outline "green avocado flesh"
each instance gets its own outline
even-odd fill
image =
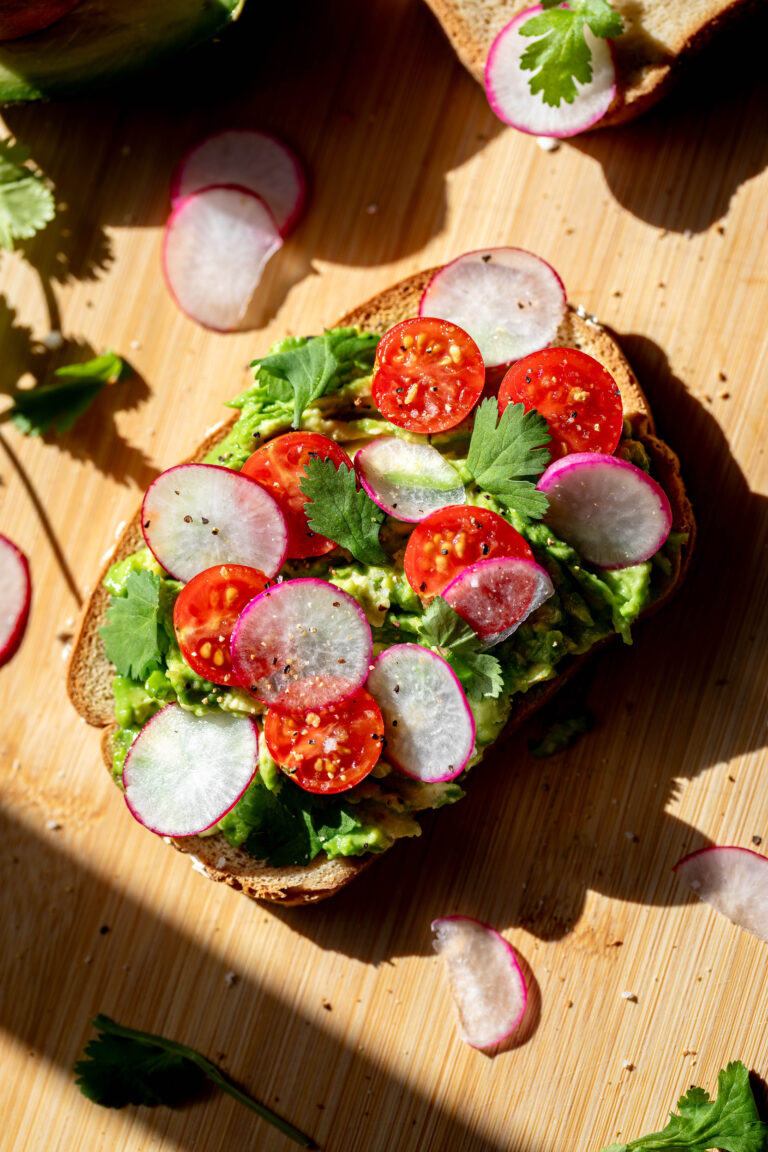
[[[476,723],[476,748],[467,768],[471,768],[503,731],[516,697],[556,676],[564,663],[615,633],[631,644],[630,626],[660,591],[681,538],[672,536],[654,559],[623,570],[606,571],[587,566],[570,546],[555,538],[543,522],[527,522],[512,511],[505,512],[488,493],[470,484],[466,500],[503,514],[528,540],[537,562],[547,569],[556,593],[493,651],[503,667],[503,687],[499,695],[469,700]],[[427,785],[391,769],[385,752],[369,777],[346,792],[327,797],[304,792],[273,762],[261,738],[259,771],[245,795],[214,829],[258,860],[275,866],[306,864],[321,851],[331,858],[383,851],[399,838],[420,834],[416,813],[461,799],[465,778]],[[267,709],[242,689],[217,687],[196,675],[185,662],[176,643],[172,625],[173,603],[179,589],[146,549],[114,565],[104,583],[114,598],[124,596],[132,574],[149,572],[159,587],[158,628],[166,638],[162,665],[152,669],[142,683],[120,674],[114,681],[116,719],[120,727],[114,745],[113,777],[121,784],[124,758],[141,725],[162,706],[173,701],[198,714],[220,709],[262,717]],[[310,576],[328,580],[357,600],[372,627],[375,654],[395,643],[417,640],[424,607],[404,576],[401,554],[410,528],[388,517],[381,531],[381,541],[394,558],[391,567],[374,567],[356,561],[340,549],[309,561],[288,561],[282,570],[283,577]],[[369,374],[359,364],[356,371],[339,374],[304,411],[300,426],[349,445],[384,433],[412,437],[381,419],[371,399]],[[208,454],[207,462],[239,469],[261,442],[291,429],[293,403],[257,371],[255,384],[232,403],[241,413],[228,435]],[[461,471],[467,448],[467,429],[460,428],[430,439]],[[648,470],[649,462],[643,444],[631,438],[628,425],[617,454]]]
[[[92,84],[99,85],[125,74],[154,65],[173,53],[187,49],[214,36],[238,15],[245,0],[83,0],[72,12],[41,32],[15,40],[0,43],[0,103],[31,101],[75,93]]]

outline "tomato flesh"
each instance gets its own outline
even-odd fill
[[[238,617],[247,604],[269,586],[270,582],[262,571],[243,565],[219,565],[204,570],[196,575],[181,590],[174,605],[173,622],[177,640],[183,656],[195,673],[216,684],[230,686],[238,682],[232,671],[230,647],[232,633]]]
[[[501,516],[489,509],[465,505],[441,508],[419,523],[410,536],[404,555],[405,574],[412,588],[426,601],[439,593],[468,566],[480,560],[501,556],[533,560],[533,553],[526,540]]]
[[[265,720],[264,735],[271,755],[302,789],[314,793],[331,794],[347,790],[369,775],[381,755],[384,736],[384,725],[381,713],[372,696],[361,688],[352,698],[323,711],[282,712],[269,708]]]
[[[297,431],[284,434],[266,443],[250,456],[243,466],[242,472],[262,485],[276,500],[285,518],[289,536],[287,557],[292,558],[307,558],[327,554],[337,546],[333,541],[312,531],[303,508],[307,498],[299,487],[304,474],[304,468],[310,460],[315,458],[332,460],[337,469],[343,464],[352,467],[351,459],[342,447],[319,433]]]
[[[513,365],[505,375],[499,390],[499,406],[502,413],[509,403],[522,402],[527,410],[534,409],[546,419],[552,439],[549,448],[553,460],[575,452],[596,452],[610,455],[614,453],[621,437],[623,418],[621,393],[613,377],[597,360],[578,349],[551,347],[523,358]]]
[[[482,355],[472,338],[458,326],[442,319],[419,317],[398,323],[383,336],[377,348],[373,374],[372,393],[374,402],[383,416],[396,426],[422,433],[435,433],[455,427],[467,416],[479,399],[485,385],[485,369]]]

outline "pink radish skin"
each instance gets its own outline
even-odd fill
[[[460,775],[473,753],[475,741],[475,724],[472,712],[460,683],[449,664],[437,654],[418,644],[402,644],[387,649],[375,659],[366,687],[378,704],[384,718],[386,735],[385,758],[406,775],[430,783],[450,780]]]
[[[238,801],[255,776],[258,760],[258,730],[252,718],[218,712],[197,716],[171,703],[158,712],[145,724],[127,754],[123,771],[126,803],[133,816],[152,831],[160,835],[184,837],[202,832],[216,824]]]
[[[468,252],[437,270],[424,291],[419,306],[419,316],[434,316],[451,321],[469,333],[479,347],[487,369],[501,367],[552,344],[566,311],[566,294],[562,280],[549,264],[533,253],[515,247],[501,247]]]
[[[162,473],[148,488],[142,504],[142,530],[147,545],[163,568],[176,579],[187,582],[200,571],[221,564],[241,564],[258,569],[271,579],[283,565],[288,547],[288,533],[284,517],[274,498],[260,485],[249,477],[217,465],[190,463],[176,466]]]
[[[736,846],[715,846],[699,850],[680,860],[673,869],[698,897],[741,928],[756,936],[764,942],[768,942],[768,859],[754,851]]]
[[[462,916],[450,916],[434,920],[431,926],[436,938],[432,945],[445,962],[452,995],[459,1014],[458,1030],[460,1038],[475,1049],[486,1049],[499,1044],[519,1026],[525,1014],[527,1002],[527,986],[513,948],[498,932],[477,920]]]
[[[189,318],[214,331],[227,332],[235,330],[241,325],[264,268],[271,257],[282,246],[282,239],[272,214],[262,199],[247,189],[232,185],[220,185],[201,189],[178,202],[167,222],[163,248],[163,268],[168,286],[179,307]]]
[[[411,523],[420,521],[440,508],[465,503],[466,493],[458,471],[429,443],[409,441],[392,436],[382,436],[371,441],[357,452],[354,459],[355,468],[363,488],[378,507],[396,519]],[[398,483],[398,473],[421,478],[424,482],[419,485]]]
[[[519,14],[498,34],[491,47],[485,66],[485,89],[492,110],[504,122],[527,134],[564,138],[583,132],[601,120],[614,100],[616,92],[616,69],[611,41],[594,36],[588,26],[583,30],[592,55],[593,78],[587,85],[577,84],[577,95],[570,104],[564,101],[556,108],[546,104],[540,93],[532,94],[529,85],[533,73],[522,69],[520,60],[534,38],[523,36],[519,30],[525,22],[542,11],[541,6],[535,6]]]
[[[499,643],[517,630],[520,625],[555,592],[548,573],[533,561],[520,558],[496,557],[478,561],[470,565],[445,587],[442,593],[443,597],[474,630],[487,648]]]
[[[174,208],[186,197],[204,188],[216,185],[234,185],[244,188],[261,197],[269,209],[281,234],[284,238],[291,230],[301,212],[306,194],[306,181],[301,167],[296,157],[285,144],[270,134],[254,130],[230,129],[211,135],[191,148],[177,166],[171,181],[171,201]]]
[[[7,537],[0,535],[0,667],[8,662],[17,651],[25,632],[28,620],[31,601],[31,581],[28,561],[19,548]]]
[[[597,453],[573,453],[559,459],[547,468],[536,487],[548,497],[550,506],[544,520],[557,535],[577,550],[584,559],[598,567],[612,569],[628,567],[650,559],[664,543],[672,529],[672,512],[668,498],[659,484],[639,468],[618,458]]]
[[[245,608],[234,629],[231,645],[233,671],[240,684],[262,702],[279,710],[323,709],[353,696],[367,679],[372,654],[372,632],[363,611],[353,598],[333,585],[320,579],[302,578],[277,584],[259,595]]]

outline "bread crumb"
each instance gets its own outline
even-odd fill
[[[239,978],[237,974],[233,971],[230,971],[225,974],[225,982],[228,986],[232,987],[238,982]]]
[[[51,820],[46,821],[46,828],[52,831],[56,831],[60,830],[62,826],[61,823],[53,819],[49,819]]]
[[[537,146],[545,152],[552,152],[557,151],[560,147],[560,141],[557,137],[538,136],[534,138]]]
[[[622,1068],[628,1071],[634,1071],[635,1066],[632,1062],[628,1060],[624,1060],[622,1063]]]
[[[56,351],[61,349],[64,343],[64,339],[61,331],[54,329],[45,335],[41,341],[42,345],[49,351]]]
[[[630,1002],[637,1003],[637,996],[634,992],[626,990],[621,992],[621,998]]]

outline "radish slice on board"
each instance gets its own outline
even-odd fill
[[[669,500],[660,485],[639,468],[623,460],[598,453],[574,453],[566,456],[549,465],[536,486],[548,497],[549,505],[545,520],[555,533],[578,551],[584,559],[602,568],[623,568],[645,561],[655,554],[667,538],[672,526],[672,514]]]
[[[697,851],[680,860],[673,869],[698,897],[734,923],[768,943],[768,858],[750,850],[734,846],[716,846]]]
[[[431,927],[435,933],[434,948],[445,962],[452,994],[459,1013],[459,1036],[474,1048],[488,1048],[502,1041],[518,1027],[524,1016],[527,1002],[527,986],[513,949],[499,933],[481,922],[461,915],[433,920]]]
[[[551,266],[533,253],[515,247],[506,247],[470,252],[439,269],[431,279],[421,299],[419,315],[439,317],[453,322],[468,332],[480,349],[487,369],[504,365],[550,345],[555,338],[566,309],[566,296],[562,281]]]
[[[176,466],[162,473],[148,488],[142,506],[142,529],[146,543],[160,564],[176,579],[187,582],[200,571],[222,564],[243,565],[258,569],[270,579],[283,564],[287,550],[288,534],[284,517],[273,497],[253,479],[223,467],[198,463],[189,463]]]
[[[616,91],[616,71],[610,41],[594,36],[588,26],[584,26],[584,34],[591,54],[592,78],[587,84],[576,83],[578,91],[572,102],[553,107],[545,103],[540,93],[533,94],[529,87],[533,72],[521,68],[521,58],[533,39],[520,33],[520,29],[525,22],[542,11],[541,6],[535,6],[519,14],[498,34],[491,47],[485,66],[485,89],[491,108],[501,120],[524,132],[538,136],[567,137],[585,131],[604,116],[613,101]]]
[[[465,489],[458,472],[437,450],[427,443],[417,443],[385,435],[374,440],[356,452],[354,463],[363,487],[374,502],[388,514],[401,521],[417,522],[443,506],[465,504]]]
[[[197,716],[171,703],[161,710],[145,724],[127,754],[123,772],[126,804],[137,820],[156,833],[169,836],[188,836],[203,831],[219,821],[239,799],[254,777],[258,760],[258,731],[251,717],[239,717],[224,713],[213,713]]]
[[[555,592],[547,571],[531,560],[507,557],[497,557],[474,562],[456,577],[443,591],[442,596],[474,630],[487,648],[500,642],[514,632],[522,622]]]
[[[475,727],[473,715],[462,688],[450,665],[439,655],[417,644],[402,644],[387,649],[375,659],[366,687],[378,704],[384,718],[386,735],[385,756],[405,774],[429,783],[453,779],[462,772],[474,749]]]
[[[306,193],[305,178],[297,158],[280,140],[264,132],[233,129],[219,132],[201,141],[185,155],[175,170],[171,184],[171,202],[174,207],[185,197],[213,185],[238,185],[261,197],[269,209],[282,236],[287,235],[301,211]]]
[[[163,266],[168,285],[180,308],[191,318],[205,327],[220,331],[230,331],[238,327],[245,315],[266,263],[283,242],[274,219],[263,200],[249,190],[233,186],[208,187],[179,201],[166,224],[163,252]]]
[[[254,599],[241,614],[232,636],[232,664],[239,682],[261,701],[279,710],[323,709],[350,697],[363,685],[368,674],[372,651],[372,634],[364,613],[353,598],[330,583],[315,578],[302,578],[275,585]]]
[[[31,582],[27,559],[17,546],[5,536],[0,535],[0,666],[10,660],[17,650],[23,637],[28,618],[31,599]]]

